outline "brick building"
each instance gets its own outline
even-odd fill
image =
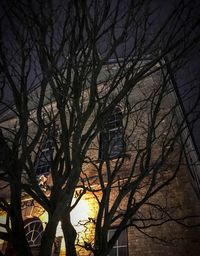
[[[200,214],[200,164],[198,155],[187,123],[180,105],[180,101],[168,72],[162,70],[153,72],[141,81],[130,92],[101,122],[100,132],[96,135],[87,151],[86,158],[80,178],[80,186],[76,191],[74,198],[78,197],[85,186],[87,191],[71,214],[73,222],[78,232],[77,241],[78,245],[92,244],[94,239],[95,226],[97,222],[98,206],[98,200],[102,200],[104,193],[102,186],[110,186],[108,211],[109,215],[114,204],[118,205],[109,224],[107,239],[110,240],[122,221],[121,216],[128,214],[128,210],[134,210],[133,205],[139,207],[126,223],[127,228],[122,231],[109,255],[128,256],[143,256],[164,254],[170,256],[198,256],[200,249],[200,228],[189,228],[197,223],[193,216]],[[34,169],[42,191],[48,196],[52,185],[51,170],[51,160],[54,153],[53,149],[52,138],[56,133],[50,129],[46,129],[39,143],[37,153],[33,154]],[[28,241],[36,256],[47,217],[43,208],[31,198],[24,193],[22,200],[22,211]],[[99,95],[103,95],[108,88],[105,82],[106,72],[110,74],[115,73],[118,67],[112,63],[106,65],[103,73],[99,79]],[[7,111],[2,114],[1,123],[2,127],[14,129],[17,119]],[[31,95],[30,111],[33,119],[36,114],[38,88]],[[47,90],[45,112],[56,111],[56,106],[53,101],[49,101],[52,90]],[[77,245],[78,255],[93,255],[90,251]],[[86,129],[98,114],[94,108],[92,116],[86,123]],[[2,190],[2,197],[9,199],[9,186]],[[140,183],[135,188],[126,193],[126,189],[130,183],[134,185]],[[57,249],[55,242],[54,255],[62,254],[62,247]],[[57,241],[61,241],[63,234],[58,226]],[[3,242],[1,247],[2,253],[6,251],[7,242]],[[34,134],[34,122],[30,122],[31,130]],[[59,134],[59,121],[56,120],[57,134]],[[110,97],[116,97],[118,91],[114,91]],[[86,101],[88,96],[86,91],[84,97]],[[108,217],[104,215],[102,221]],[[124,192],[121,202],[120,197]]]

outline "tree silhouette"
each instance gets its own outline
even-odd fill
[[[61,221],[66,247],[66,255],[77,255],[75,246],[77,233],[71,221],[70,213],[84,194],[90,191],[98,205],[98,214],[92,221],[95,232],[93,241],[85,241],[78,245],[97,255],[107,255],[123,230],[129,226],[135,226],[141,230],[146,226],[159,224],[173,218],[165,211],[164,206],[158,206],[153,199],[160,190],[169,185],[176,176],[182,162],[183,150],[186,138],[179,139],[186,126],[185,120],[181,118],[177,124],[178,101],[174,96],[174,88],[171,84],[171,77],[176,75],[178,70],[183,68],[191,51],[199,44],[199,17],[193,16],[194,8],[194,1],[187,2],[181,1],[161,20],[157,22],[157,9],[152,1],[56,1],[21,1],[1,2],[0,59],[2,89],[11,91],[13,104],[8,106],[4,93],[1,101],[7,108],[7,114],[11,115],[11,121],[2,120],[1,125],[2,133],[1,138],[7,157],[1,161],[1,179],[9,184],[10,189],[9,210],[11,221],[11,233],[15,238],[20,232],[20,241],[11,239],[18,255],[32,255],[25,240],[21,208],[21,199],[23,190],[48,212],[48,222],[43,234],[40,250],[40,256],[50,255],[59,221]],[[108,242],[108,230],[117,224],[114,234]],[[77,187],[81,190],[76,202],[71,203]],[[41,184],[38,179],[43,174],[48,180]],[[172,67],[170,75],[168,66]],[[195,101],[192,109],[196,107]]]

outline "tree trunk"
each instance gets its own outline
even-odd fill
[[[76,231],[71,223],[70,218],[70,214],[65,212],[62,217],[61,220],[61,224],[64,236],[66,248],[66,256],[77,256],[75,245],[75,242],[77,234]]]
[[[39,256],[51,256],[52,254],[53,244],[55,240],[56,233],[56,229],[58,225],[59,218],[58,217],[54,215],[54,216],[50,218],[45,229],[42,239],[41,243],[40,252]]]
[[[21,190],[20,181],[16,181],[16,183],[15,180],[10,183],[11,194],[10,203],[10,214],[12,231],[11,235],[11,239],[13,247],[14,250],[17,256],[25,255],[30,256],[32,255],[30,248],[26,239],[25,233],[24,230],[24,224],[21,211]]]

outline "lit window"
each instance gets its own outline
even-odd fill
[[[37,175],[41,175],[48,174],[50,170],[50,167],[53,154],[53,130],[54,129],[50,128],[47,133],[43,136],[40,149],[39,150],[38,155],[36,159],[35,166],[35,170]]]
[[[103,130],[100,134],[100,151],[99,158],[102,160],[106,160],[106,157],[110,159],[119,157],[122,153],[124,149],[123,130],[123,124],[122,120],[123,118],[122,113],[120,108],[115,108],[115,109],[108,118],[105,123]]]
[[[111,250],[109,254],[109,256],[128,256],[128,243],[127,234],[127,230],[123,230],[115,244]],[[108,236],[108,240],[110,240],[114,234],[116,230],[115,229],[111,229],[110,231],[109,229]]]

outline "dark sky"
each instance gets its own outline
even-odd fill
[[[192,122],[191,129],[195,143],[200,153],[200,46],[194,50],[189,56],[189,61],[185,67],[181,70],[175,78],[178,86],[180,94],[182,97],[185,113],[191,112],[191,110],[196,103],[196,107],[190,115],[189,121],[194,120],[196,122]],[[155,8],[159,8],[157,15],[158,20],[162,20],[174,7],[179,1],[169,0],[155,0],[153,1]],[[200,17],[200,0],[186,0],[185,3],[189,2],[193,8],[193,16]]]
[[[177,78],[177,82],[179,86],[180,90],[180,94],[182,95],[184,107],[186,113],[191,112],[189,119],[189,121],[194,120],[191,125],[191,129],[194,137],[195,142],[198,148],[199,154],[200,152],[200,55],[199,51],[195,51],[191,57],[190,62],[186,67],[186,68],[182,70]]]

